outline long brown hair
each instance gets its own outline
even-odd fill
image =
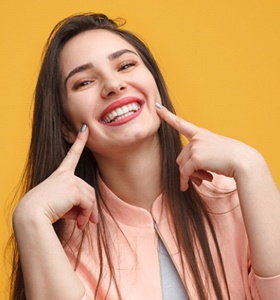
[[[165,82],[156,62],[146,45],[140,39],[130,32],[119,27],[125,23],[122,19],[113,21],[102,14],[89,13],[71,16],[58,23],[52,32],[47,42],[35,92],[35,100],[31,144],[26,169],[24,175],[24,183],[23,194],[47,178],[59,165],[65,156],[70,146],[63,138],[61,130],[62,124],[66,119],[62,106],[60,85],[59,55],[65,44],[73,37],[84,31],[95,29],[106,29],[122,37],[136,49],[144,63],[154,77],[164,106],[175,114],[175,112],[168,94]],[[227,285],[224,270],[221,284],[218,279],[216,268],[224,269],[217,240],[211,220],[206,207],[191,183],[189,189],[185,192],[180,192],[179,181],[179,171],[175,161],[182,148],[182,144],[178,132],[162,121],[159,132],[162,154],[162,178],[163,194],[169,207],[175,230],[177,243],[181,254],[182,264],[185,258],[190,267],[195,282],[197,293],[199,299],[208,299],[208,294],[202,278],[202,271],[209,278],[217,299],[223,299],[222,284]],[[106,250],[106,229],[103,222],[100,204],[103,200],[99,192],[97,182],[97,164],[91,152],[86,147],[76,170],[76,175],[84,179],[96,189],[101,219],[98,226],[98,239],[100,262],[103,258],[102,245]],[[24,284],[17,247],[14,246],[14,265],[12,274],[11,299],[25,299]],[[209,239],[213,240],[220,260],[219,266],[215,266],[209,244]],[[63,221],[59,220],[54,225],[57,235],[63,242]],[[204,271],[199,269],[197,259],[197,248],[201,251],[206,267]],[[114,271],[109,252],[105,251],[107,259],[111,268],[111,275],[117,286],[117,279],[114,275]],[[102,270],[102,262],[101,265],[99,281],[101,280]],[[120,299],[122,294],[118,288]]]

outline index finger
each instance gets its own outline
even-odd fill
[[[189,141],[199,130],[199,127],[191,123],[184,120],[171,112],[163,106],[160,104],[156,103],[157,112],[159,116],[180,133],[187,137]]]
[[[88,139],[89,134],[89,130],[88,130],[86,125],[84,124],[79,132],[75,141],[69,150],[59,167],[61,169],[73,170],[74,171],[79,161],[81,155]]]

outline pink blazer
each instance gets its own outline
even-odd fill
[[[194,283],[187,264],[183,272],[177,247],[173,237],[173,230],[168,221],[168,215],[162,204],[162,199],[161,195],[155,200],[151,212],[128,204],[118,199],[107,187],[100,179],[101,192],[116,222],[111,217],[109,213],[103,210],[107,220],[108,238],[117,280],[123,300],[162,299],[162,292],[158,248],[158,235],[162,239],[181,277],[185,274],[184,280],[190,299],[197,299]],[[213,182],[203,184],[199,189],[199,193],[206,202],[210,209],[223,258],[231,299],[235,300],[250,299],[280,300],[280,275],[272,278],[261,278],[256,275],[250,264],[250,256],[247,238],[234,181],[222,176],[215,176]],[[98,279],[100,262],[97,253],[96,225],[90,224],[89,229],[89,236],[85,240],[76,272],[83,283],[86,291],[83,300],[94,299],[94,293]],[[113,280],[110,284],[109,270],[107,262],[104,258],[102,280],[97,299],[113,299],[118,299],[116,290]],[[81,237],[81,233],[77,227],[65,250],[71,262],[75,264],[73,252],[77,251]],[[208,285],[209,299],[215,299],[213,288]],[[72,232],[73,224],[69,224],[69,232]],[[213,251],[214,260],[218,259]],[[207,287],[207,278],[203,277]]]

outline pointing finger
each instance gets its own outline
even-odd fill
[[[198,131],[199,129],[200,128],[186,121],[172,113],[159,103],[156,103],[157,112],[159,116],[180,133],[187,137],[190,140]]]
[[[72,170],[74,171],[79,161],[81,155],[86,144],[89,134],[89,132],[86,125],[84,124],[79,132],[75,141],[69,150],[67,154],[61,164],[59,168],[62,169]]]

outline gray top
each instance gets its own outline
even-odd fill
[[[162,286],[163,300],[185,300],[189,299],[185,291],[185,289],[182,281],[172,261],[170,256],[167,251],[166,248],[160,238],[159,239],[159,254],[161,274]]]

